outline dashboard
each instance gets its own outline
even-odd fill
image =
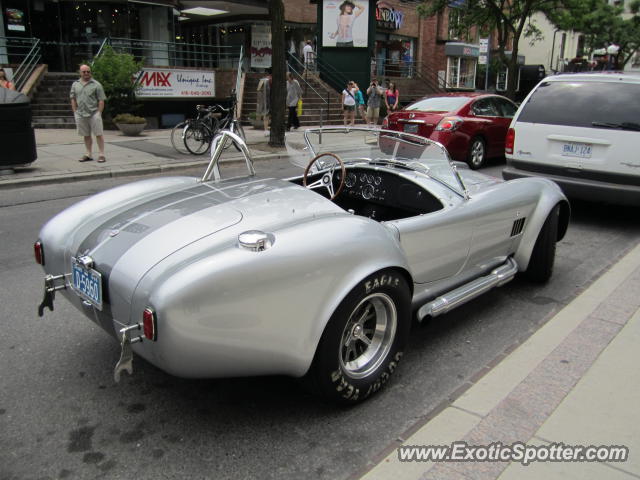
[[[417,183],[392,173],[371,168],[356,167],[347,169],[344,188],[340,195],[340,199],[364,202],[402,209],[415,214],[426,213],[442,209],[443,205],[439,200]],[[341,172],[336,171],[336,181],[340,180]]]

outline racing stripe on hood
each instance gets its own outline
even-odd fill
[[[131,207],[108,218],[92,231],[81,243],[76,253],[80,255],[91,255],[96,262],[96,268],[107,277],[114,265],[125,252],[138,242],[163,227],[208,208],[235,200],[259,191],[269,190],[275,187],[262,179],[238,185],[232,185],[219,187],[209,184],[202,184],[167,194]],[[217,216],[215,212],[208,213],[206,229],[210,232],[216,231],[221,224],[228,226],[230,219],[229,208],[222,208]],[[191,232],[184,232],[185,244],[196,239]],[[240,214],[236,212],[237,216],[241,218]]]

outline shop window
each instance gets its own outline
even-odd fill
[[[506,91],[508,86],[508,68],[498,71],[496,79],[496,91]],[[520,84],[521,70],[519,67],[516,89],[515,91],[520,91]]]
[[[449,8],[448,25],[448,38],[451,40],[460,40],[461,22],[461,13],[459,9],[453,8]]]
[[[477,59],[473,58],[457,57],[448,57],[447,76],[447,88],[460,89],[474,89],[477,64]]]

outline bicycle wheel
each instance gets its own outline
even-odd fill
[[[191,123],[184,128],[184,143],[187,150],[194,155],[201,155],[207,152],[209,148],[211,140],[211,135],[207,127],[202,123]]]
[[[184,141],[183,134],[184,129],[187,125],[187,121],[176,124],[171,131],[170,139],[172,147],[178,152],[182,154],[186,154],[190,153],[186,148]]]

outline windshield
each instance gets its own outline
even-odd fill
[[[313,157],[322,153],[331,153],[337,155],[345,163],[360,163],[381,164],[404,169],[410,169],[429,176],[443,183],[460,194],[464,194],[464,189],[453,169],[446,149],[440,144],[420,136],[394,131],[360,128],[327,127],[288,134],[286,138],[287,149],[292,163],[305,168]],[[321,169],[330,165],[331,159],[327,157],[327,166],[320,160],[314,165]]]
[[[460,108],[470,100],[466,97],[430,97],[418,101],[406,107],[405,110],[417,110],[427,112],[450,112]]]

